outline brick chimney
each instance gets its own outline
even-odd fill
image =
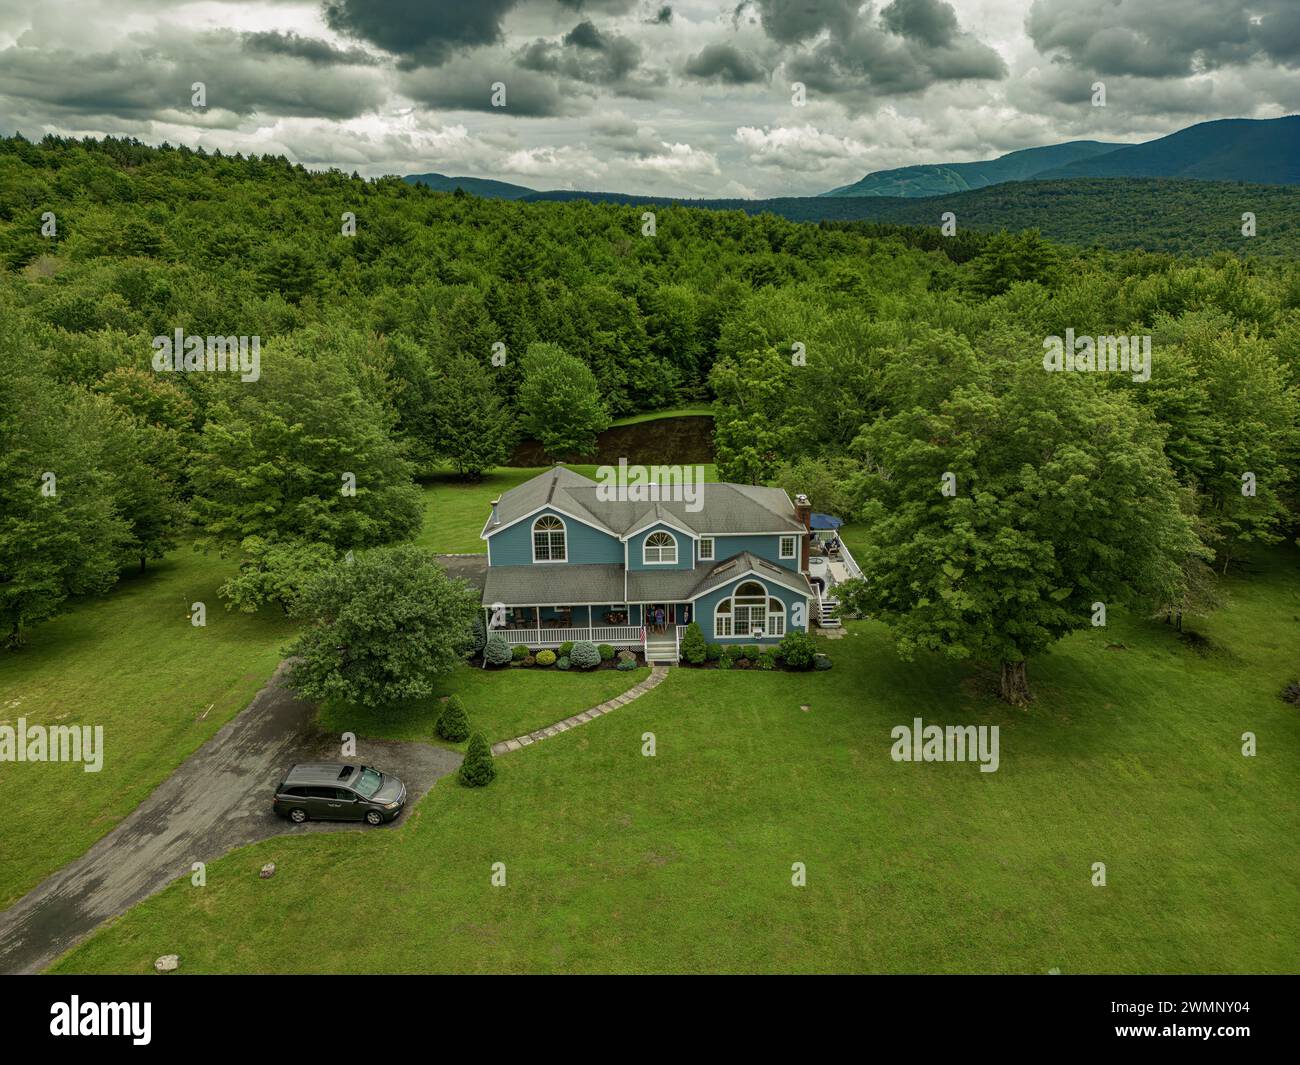
[[[805,527],[805,534],[801,539],[800,561],[801,571],[807,575],[809,569],[809,558],[811,531],[811,502],[806,494],[800,493],[795,496],[794,502],[796,515]]]

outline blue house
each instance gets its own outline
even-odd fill
[[[698,622],[708,642],[772,645],[792,630],[807,630],[814,591],[807,578],[811,505],[803,495],[794,504],[782,489],[724,483],[703,484],[694,505],[676,500],[610,498],[595,482],[559,465],[498,497],[480,535],[487,543],[488,562],[482,598],[488,625],[513,644],[539,649],[578,639],[644,650],[648,661],[678,661],[681,633],[688,623]]]

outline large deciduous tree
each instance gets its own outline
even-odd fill
[[[340,700],[374,707],[432,695],[436,679],[450,672],[463,658],[473,643],[472,626],[479,613],[478,596],[462,582],[449,579],[430,554],[407,544],[358,553],[353,561],[337,563],[307,580],[293,611],[308,624],[290,652],[297,658],[291,667],[289,685],[306,697],[317,701]]]
[[[265,570],[281,562],[301,572],[303,552],[272,550],[275,545],[301,542],[325,545],[336,554],[404,539],[420,527],[420,495],[411,480],[411,468],[388,433],[392,414],[360,380],[364,369],[325,348],[302,350],[290,340],[264,353],[258,382],[227,381],[210,409],[196,460],[193,508],[203,534],[200,545],[241,553],[243,569]],[[254,578],[247,575],[227,587],[244,609],[259,605],[259,595],[274,589],[291,598],[292,588],[280,574],[264,573]]]
[[[521,423],[524,431],[540,442],[546,454],[554,460],[591,455],[596,450],[598,434],[610,425],[610,416],[600,397],[600,391],[595,377],[587,365],[555,344],[533,343],[523,357],[523,379],[518,395]]]
[[[924,648],[954,657],[1001,663],[1001,696],[1016,704],[1030,699],[1025,662],[1071,632],[1093,625],[1098,603],[1108,607],[1177,597],[1187,558],[1205,552],[1179,502],[1179,488],[1162,450],[1160,428],[1127,398],[1084,375],[1047,374],[1034,360],[947,361],[947,396],[932,396],[939,363],[918,372],[933,403],[909,404],[864,430],[854,446],[865,468],[858,486],[867,499],[860,515],[868,528],[858,557],[868,584],[858,604],[889,624],[905,658]]]

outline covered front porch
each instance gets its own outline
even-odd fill
[[[488,621],[491,631],[500,633],[511,646],[522,645],[535,649],[556,648],[566,642],[588,641],[623,648],[642,648],[641,610],[638,604],[565,605],[564,604],[500,607],[494,619],[492,608],[488,608]]]

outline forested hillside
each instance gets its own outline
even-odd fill
[[[569,192],[543,192],[521,197],[528,202],[589,200],[627,205],[681,204],[713,210],[740,210],[752,214],[772,213],[796,221],[871,221],[890,224],[937,227],[944,212],[954,212],[960,229],[987,232],[1036,228],[1053,240],[1079,245],[1203,255],[1226,251],[1243,256],[1295,257],[1300,254],[1300,187],[1290,186],[1129,178],[1080,178],[1069,180],[1013,182],[961,193],[919,198],[872,196],[788,198],[768,200],[675,200],[620,194]],[[1249,210],[1259,219],[1256,236],[1243,238],[1241,215]]]
[[[515,203],[433,191],[395,178],[369,183],[337,172],[313,174],[282,159],[221,157],[127,142],[0,141],[0,621],[12,642],[73,595],[105,590],[123,565],[139,565],[184,541],[239,555],[245,566],[223,593],[241,608],[291,600],[300,577],[351,550],[411,537],[421,520],[412,478],[443,463],[469,476],[503,461],[519,436],[536,435],[554,456],[577,452],[616,415],[712,399],[721,476],[812,491],[819,508],[876,521],[884,553],[890,516],[923,514],[938,474],[961,463],[1000,476],[1068,455],[1082,458],[1072,506],[1046,506],[1021,485],[1015,513],[1050,523],[1036,533],[1048,544],[1084,531],[1135,568],[1114,586],[1179,610],[1196,605],[1205,566],[1226,567],[1256,545],[1292,536],[1300,347],[1300,274],[1295,263],[1068,249],[1029,234],[975,235],[968,215],[958,236],[857,224],[811,225],[739,212],[660,208],[650,226],[641,207],[571,203]],[[1044,338],[1066,332],[1152,336],[1151,376],[1043,373]],[[261,363],[251,381],[231,372],[159,372],[156,341],[179,331],[190,337],[259,337]],[[982,457],[981,419],[1001,425],[1029,418],[1008,453]],[[1227,227],[1257,193],[1221,187]],[[1090,576],[1068,589],[1055,574],[1052,593],[1088,602]],[[1101,564],[1080,542],[1076,565],[1102,579]],[[1082,485],[1128,493],[1123,499],[1087,495]],[[919,467],[916,455],[949,442]],[[1143,563],[1149,542],[1165,553]],[[1261,233],[1273,220],[1260,205]]]

